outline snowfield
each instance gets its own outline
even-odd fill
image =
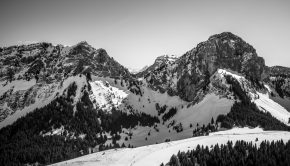
[[[191,138],[177,141],[169,142],[159,144],[151,145],[129,149],[131,148],[114,149],[95,153],[84,156],[70,160],[59,163],[54,164],[54,166],[63,166],[67,165],[74,166],[93,166],[97,165],[104,166],[149,166],[159,166],[162,162],[165,163],[169,162],[171,156],[178,153],[178,151],[186,151],[195,148],[198,144],[206,146],[209,146],[217,144],[226,144],[229,140],[234,142],[238,140],[242,140],[255,143],[258,145],[264,140],[273,141],[281,140],[286,141],[290,140],[290,132],[282,131],[264,131],[260,128],[256,128],[252,129],[248,128],[234,128],[234,129],[212,133],[208,136],[204,136]]]

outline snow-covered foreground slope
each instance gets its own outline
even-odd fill
[[[127,148],[119,149],[114,149],[91,154],[67,161],[55,164],[55,166],[65,166],[63,165],[78,166],[82,165],[89,166],[97,165],[108,166],[146,166],[151,165],[149,166],[159,165],[163,162],[164,163],[168,162],[171,156],[179,151],[186,151],[195,148],[198,144],[206,146],[209,146],[217,144],[224,144],[230,140],[234,142],[238,140],[242,140],[250,142],[254,142],[258,145],[264,140],[272,141],[279,140],[287,141],[290,140],[290,132],[280,131],[263,131],[262,129],[258,128],[251,129],[247,128],[233,128],[235,129],[213,133],[208,136],[197,137],[176,141],[146,146],[131,149]],[[258,138],[258,141],[255,139]]]

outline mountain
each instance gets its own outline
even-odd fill
[[[146,78],[147,82],[155,89],[159,89],[162,92],[167,91],[169,95],[177,95],[186,101],[193,101],[199,91],[205,88],[209,84],[210,78],[218,69],[228,69],[245,75],[246,77],[255,81],[259,81],[266,77],[268,72],[264,62],[263,58],[257,56],[255,49],[250,45],[238,37],[228,32],[227,32],[212,36],[206,41],[198,44],[197,47],[187,52],[172,64],[167,64],[150,73]]]
[[[86,84],[86,79],[82,75],[86,76],[91,75],[103,77],[110,76],[110,77],[127,78],[131,77],[129,71],[109,56],[104,49],[99,49],[97,50],[93,48],[85,42],[81,42],[71,47],[65,47],[61,45],[54,46],[48,43],[39,43],[28,45],[14,46],[2,49],[0,58],[1,68],[0,66],[1,83],[0,118],[0,127],[3,127],[4,125],[13,123],[17,118],[36,108],[42,107],[50,102],[65,91],[71,83],[75,82],[79,85],[79,89],[77,89],[77,98],[80,98],[80,88]]]
[[[202,42],[196,47],[179,57],[165,55],[158,57],[152,65],[137,74],[132,74],[123,66],[117,62],[103,49],[95,49],[86,42],[81,42],[73,46],[67,47],[45,43],[39,43],[1,48],[0,53],[0,142],[0,164],[49,164],[69,159],[93,152],[120,147],[136,147],[203,135],[224,128],[241,127],[248,126],[255,127],[259,126],[266,130],[289,130],[289,81],[289,69],[278,67],[271,68],[266,66],[263,58],[258,56],[254,48],[239,37],[229,32],[226,32],[209,37],[207,41]]]
[[[137,73],[137,77],[142,77],[157,69],[161,67],[172,63],[179,58],[175,57],[177,56],[171,55],[165,55],[157,57],[153,64],[149,66],[146,66]]]

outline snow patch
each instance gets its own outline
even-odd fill
[[[225,75],[229,75],[233,77],[239,81],[241,81],[244,77],[237,74],[234,74],[231,70],[231,72],[224,69],[218,69],[217,71],[219,74],[224,76]]]
[[[42,136],[46,136],[57,135],[61,135],[64,131],[64,126],[60,126],[62,127],[54,129],[53,130],[48,132],[44,134],[42,134]]]
[[[93,94],[91,95],[90,96],[91,100],[96,104],[98,108],[101,108],[105,110],[111,110],[113,106],[114,107],[117,107],[122,104],[122,102],[128,95],[128,91],[127,93],[124,91],[112,86],[107,82],[105,82],[101,80],[97,80],[95,81],[90,83],[92,90]]]

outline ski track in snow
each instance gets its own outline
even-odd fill
[[[250,128],[233,128],[235,129],[213,133],[208,136],[203,136],[197,137],[176,141],[152,145],[145,146],[131,149],[127,148],[107,150],[91,154],[67,161],[62,162],[54,164],[54,166],[63,166],[67,165],[76,166],[82,166],[80,165],[89,166],[97,165],[108,166],[144,166],[151,165],[149,166],[159,165],[163,162],[164,164],[169,162],[171,156],[178,153],[178,151],[184,151],[191,150],[197,146],[198,144],[211,147],[211,145],[220,144],[226,144],[230,139],[234,143],[238,140],[242,140],[255,143],[258,145],[265,140],[271,141],[280,140],[286,141],[290,140],[290,132],[282,131],[264,131],[260,128],[248,129]],[[255,141],[257,137],[259,141]]]

